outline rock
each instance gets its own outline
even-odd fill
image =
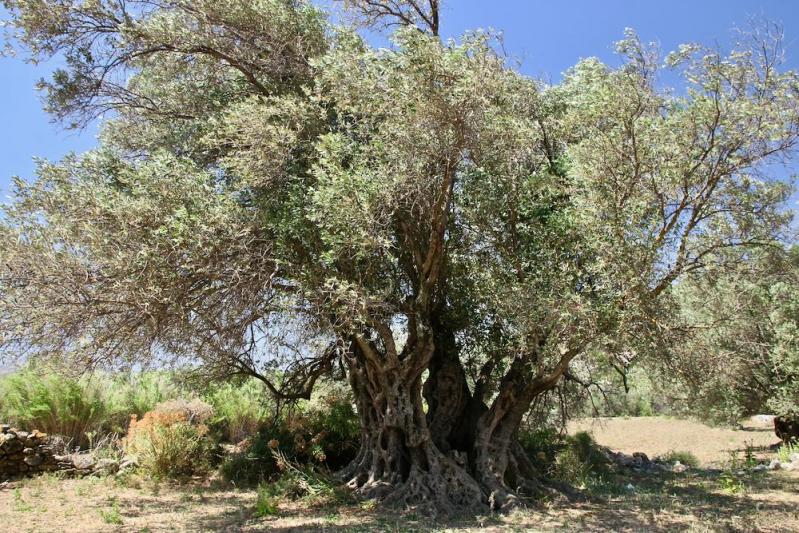
[[[754,466],[752,469],[753,472],[762,472],[768,470],[768,465],[761,464]]]
[[[107,458],[105,459],[101,459],[96,462],[93,468],[94,472],[101,474],[108,475],[116,473],[120,469],[120,464],[114,459]]]
[[[674,465],[672,467],[672,472],[677,473],[682,473],[686,472],[689,468],[688,466],[683,464],[679,461],[675,461]]]
[[[10,425],[6,424],[2,424],[1,426],[0,424],[0,433],[4,434],[9,432],[11,428]]]
[[[769,463],[768,468],[770,470],[779,470],[782,468],[782,464],[780,460],[776,459],[774,459]]]
[[[92,470],[96,462],[94,457],[89,454],[76,454],[71,457],[71,461],[75,468],[79,470]]]
[[[645,453],[641,452],[633,452],[633,457],[636,463],[639,464],[645,464],[650,462],[649,458],[648,457]]]
[[[789,461],[792,463],[799,463],[799,453],[794,453],[790,455]]]
[[[23,460],[25,464],[31,467],[36,467],[42,465],[45,461],[43,457],[38,454],[30,455],[26,456]]]
[[[13,438],[7,438],[5,442],[1,444],[7,455],[11,455],[16,454],[22,451],[25,447],[24,443],[18,439],[16,437],[14,434],[9,433],[4,436]]]

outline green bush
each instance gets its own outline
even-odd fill
[[[297,406],[293,412],[287,412],[277,419],[264,424],[251,439],[246,449],[225,458],[220,468],[223,478],[238,485],[252,486],[267,481],[274,481],[280,474],[280,469],[274,458],[275,452],[281,452],[289,461],[335,470],[344,466],[354,458],[360,444],[360,427],[358,418],[348,394],[336,389],[328,387],[311,401]]]
[[[588,432],[580,432],[565,438],[565,445],[556,455],[554,471],[554,477],[560,480],[576,486],[585,486],[594,484],[608,476],[609,472],[609,462]]]
[[[253,486],[275,479],[279,473],[277,465],[273,455],[273,447],[282,440],[286,442],[291,442],[291,435],[285,426],[264,426],[257,434],[253,436],[249,445],[245,450],[225,457],[220,466],[220,473],[225,480],[239,486]]]
[[[135,415],[140,418],[146,413],[153,410],[158,404],[168,401],[191,395],[191,393],[178,385],[173,374],[165,371],[149,371],[139,373],[110,376],[102,376],[108,404],[113,417],[110,421],[115,430],[120,433],[125,433],[131,415]]]
[[[272,485],[265,484],[258,487],[256,502],[254,512],[254,516],[261,518],[277,514],[278,509]]]
[[[295,418],[291,427],[300,433],[299,446],[295,455],[308,458],[331,469],[341,468],[351,461],[357,453],[360,443],[360,423],[349,392],[338,389],[330,389],[321,391],[319,401],[311,404],[303,417]]]
[[[151,372],[112,376],[107,374],[97,373],[74,378],[30,367],[8,375],[0,379],[0,419],[29,430],[36,429],[49,433],[64,436],[77,446],[86,447],[96,440],[110,433],[125,434],[131,414],[140,417],[159,403],[180,396],[181,390],[167,372]]]
[[[695,468],[699,467],[700,463],[699,459],[692,453],[688,451],[670,451],[663,456],[663,460],[670,463],[674,463],[678,461],[682,464]]]
[[[37,429],[44,432],[63,436],[71,440],[73,445],[86,446],[89,442],[86,432],[97,432],[106,429],[109,413],[108,405],[104,400],[102,386],[87,379],[78,380],[54,374],[40,374],[30,369],[25,369],[4,377],[0,383],[0,419],[25,429]]]
[[[203,395],[203,399],[213,406],[215,415],[211,421],[211,426],[219,435],[222,440],[233,443],[238,443],[246,438],[256,435],[273,413],[263,384],[254,378],[243,381],[234,381],[212,386]]]
[[[528,455],[539,468],[550,473],[556,460],[557,453],[564,447],[563,440],[559,432],[554,428],[545,428],[534,430],[524,430],[520,432],[519,437],[520,443]]]

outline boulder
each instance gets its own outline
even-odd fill
[[[82,470],[91,470],[95,467],[96,461],[94,457],[90,454],[76,454],[71,457],[71,461],[75,469]]]

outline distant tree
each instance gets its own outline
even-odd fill
[[[667,352],[670,356],[661,360],[667,370],[673,372],[684,389],[681,394],[693,411],[701,416],[734,423],[744,416],[766,413],[793,418],[799,417],[799,247],[787,249],[756,250],[741,264],[723,269],[719,268],[701,277],[689,277],[674,291],[679,303],[676,334]]]
[[[3,349],[32,357],[52,356],[85,364],[136,362],[157,359],[192,361],[214,375],[248,374],[260,378],[280,397],[307,397],[321,374],[345,373],[355,396],[362,427],[361,452],[340,476],[361,495],[440,511],[487,506],[504,508],[548,485],[517,442],[517,431],[532,402],[560,383],[576,359],[601,349],[643,343],[657,326],[663,299],[680,276],[735,257],[735,249],[773,242],[788,217],[781,208],[790,189],[759,172],[790,152],[798,138],[797,74],[778,70],[779,41],[768,36],[727,56],[692,44],[667,57],[666,65],[684,74],[685,89],[674,93],[657,88],[659,57],[630,31],[618,45],[623,64],[615,69],[591,58],[580,63],[555,87],[536,82],[511,69],[485,33],[469,34],[458,43],[438,39],[438,2],[349,2],[359,20],[396,28],[391,49],[375,49],[350,29],[331,26],[319,10],[300,0],[5,0],[19,47],[38,59],[61,53],[68,65],[42,84],[48,110],[72,127],[105,115],[99,149],[55,163],[41,163],[36,182],[19,182],[0,229],[0,327]],[[281,381],[270,380],[269,368],[280,368]]]

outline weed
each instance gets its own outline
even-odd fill
[[[755,455],[755,449],[753,441],[750,440],[749,442],[745,442],[745,457],[744,461],[747,468],[752,468],[758,464],[758,461]]]
[[[722,490],[730,494],[738,494],[745,491],[746,487],[742,479],[736,474],[726,469],[720,476],[719,480]]]
[[[121,525],[123,522],[122,517],[120,511],[119,501],[115,498],[111,498],[111,505],[109,509],[101,509],[100,512],[101,517],[106,524]]]
[[[278,514],[278,509],[274,487],[270,484],[265,484],[258,487],[257,496],[254,512],[254,515],[261,518]]]
[[[14,507],[15,511],[20,512],[29,512],[32,510],[32,506],[24,500],[21,490],[18,488],[13,489]]]
[[[731,451],[729,460],[719,479],[722,490],[730,494],[738,494],[747,490],[741,474],[739,473],[744,465],[739,456],[737,451]]]
[[[792,455],[799,453],[799,444],[792,443],[788,442],[781,445],[777,452],[778,458],[781,462],[790,462]]]

